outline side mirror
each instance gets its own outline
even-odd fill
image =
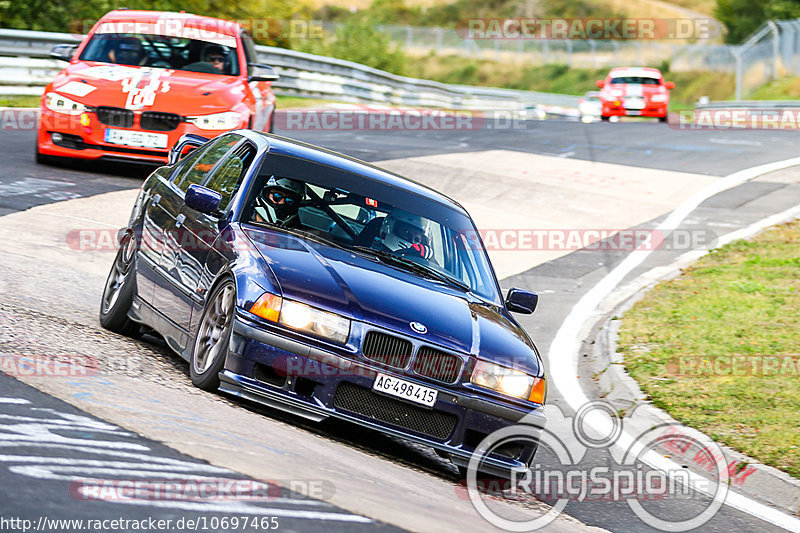
[[[168,158],[168,165],[173,165],[179,161],[182,157],[188,153],[187,148],[192,147],[196,148],[206,143],[210,139],[196,134],[184,134],[172,148],[169,153]]]
[[[524,314],[532,314],[536,308],[538,303],[538,294],[528,291],[516,288],[510,288],[507,294],[506,301],[506,306],[509,311]]]
[[[60,44],[54,46],[51,50],[50,57],[55,59],[64,61],[69,62],[71,61],[79,45],[73,44]]]
[[[255,63],[249,63],[248,65],[250,72],[248,79],[248,81],[254,81],[258,82],[265,81],[275,81],[279,79],[279,76],[277,72],[272,66]]]
[[[595,83],[595,85],[599,88],[603,88],[605,85],[605,81],[603,80],[597,80]]]
[[[670,81],[666,81],[664,84],[665,88],[669,90],[671,90],[675,88],[675,83]]]
[[[213,215],[217,214],[222,197],[220,193],[196,184],[191,184],[186,192],[184,201],[185,205],[195,210],[206,214]]]

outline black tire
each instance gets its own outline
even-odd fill
[[[610,120],[610,116],[608,116],[602,115],[601,118],[602,121],[607,122]]]
[[[138,337],[140,333],[140,326],[128,318],[127,314],[131,307],[135,290],[135,271],[132,267],[135,248],[135,239],[130,235],[126,235],[120,244],[119,249],[108,276],[101,301],[99,317],[101,324],[105,329],[131,337]]]
[[[662,117],[658,117],[659,122],[663,123],[667,123],[668,121],[668,116],[666,115]]]
[[[217,285],[211,293],[206,302],[193,345],[189,363],[191,380],[194,385],[202,390],[213,391],[219,387],[220,381],[218,375],[224,365],[227,355],[231,337],[236,298],[235,286],[231,279],[226,279]]]
[[[269,126],[268,133],[273,134],[274,134],[275,114],[278,108],[274,107],[272,112],[270,116],[270,121]]]

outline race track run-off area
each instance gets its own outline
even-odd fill
[[[800,198],[800,164],[796,133],[767,131],[679,131],[655,122],[581,123],[558,119],[526,122],[524,128],[463,131],[296,131],[280,133],[371,161],[441,191],[461,203],[475,219],[504,290],[515,286],[540,293],[538,311],[518,318],[545,358],[549,380],[547,436],[535,460],[537,470],[579,472],[614,479],[614,473],[676,472],[686,487],[656,498],[630,498],[608,493],[596,498],[573,496],[543,502],[523,493],[474,501],[455,467],[427,448],[338,422],[313,423],[235,398],[192,388],[187,364],[156,337],[130,340],[103,330],[96,319],[100,296],[115,250],[108,238],[124,225],[146,170],[94,165],[44,166],[33,163],[33,131],[0,131],[6,167],[0,178],[0,378],[0,482],[5,488],[0,517],[20,519],[15,528],[79,529],[90,522],[54,525],[50,520],[170,520],[169,527],[218,531],[275,529],[289,531],[496,531],[542,527],[547,531],[625,531],[691,530],[689,519],[704,516],[701,531],[800,531],[800,523],[783,502],[769,501],[777,485],[742,468],[724,469],[730,480],[723,495],[706,482],[709,464],[646,447],[659,439],[629,406],[602,392],[591,363],[600,325],[640,288],[726,240],[751,234],[767,221],[775,223],[796,216]],[[107,480],[181,480],[229,487],[232,479],[244,487],[238,498],[188,501],[152,496],[132,500],[97,483]],[[664,246],[647,248],[647,236],[664,236]],[[587,244],[616,235],[617,241],[585,248]],[[132,530],[132,523],[117,523],[117,530]]]

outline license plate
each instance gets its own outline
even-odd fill
[[[373,390],[379,392],[385,393],[396,397],[401,398],[430,407],[432,407],[437,399],[438,391],[434,389],[418,385],[414,383],[383,374],[379,373],[373,385]]]
[[[126,130],[106,129],[104,137],[106,143],[149,148],[159,148],[163,149],[167,147],[168,141],[168,135],[164,134],[135,131]]]
[[[630,99],[626,100],[625,105],[626,109],[636,110],[640,110],[645,107],[644,100],[636,98],[634,99]]]
[[[637,116],[641,115],[641,111],[637,110],[627,110],[627,113],[625,113],[629,116]]]

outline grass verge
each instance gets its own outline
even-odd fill
[[[706,433],[716,440],[796,477],[800,477],[800,354],[800,221],[772,228],[753,239],[734,242],[707,255],[675,279],[662,282],[624,315],[618,344],[628,370],[655,404],[682,422]]]
[[[473,59],[452,55],[445,56],[425,55],[408,62],[406,75],[448,83],[516,89],[577,95],[583,95],[588,91],[597,90],[594,81],[605,78],[610,68],[594,69],[571,68],[562,64],[553,64],[538,66]],[[725,100],[733,97],[735,90],[735,78],[732,74],[712,72],[677,72],[665,72],[665,79],[676,82],[676,87],[671,93],[670,110],[692,109],[700,96],[707,96],[712,100]]]
[[[14,107],[37,108],[39,107],[40,97],[38,96],[0,96],[0,107]]]

